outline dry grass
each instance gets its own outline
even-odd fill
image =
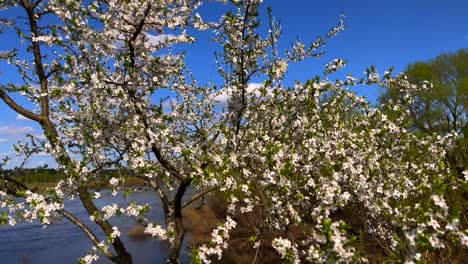
[[[259,263],[265,264],[276,263],[282,263],[278,255],[275,250],[271,247],[271,240],[276,237],[291,237],[299,239],[304,238],[305,231],[312,227],[305,224],[299,227],[291,227],[288,232],[275,232],[264,230],[262,237],[263,242],[257,251],[253,248],[249,238],[258,231],[262,222],[262,215],[260,210],[254,210],[253,212],[242,215],[234,219],[238,224],[236,228],[230,232],[230,237],[229,248],[225,253],[220,261],[214,259],[214,263],[236,264]],[[212,230],[217,226],[217,224],[222,222],[226,215],[226,204],[222,197],[210,197],[208,204],[199,209],[191,208],[184,209],[184,224],[189,236],[189,247],[196,247],[205,243],[210,239]],[[370,263],[395,263],[396,260],[391,258],[388,253],[388,245],[374,237],[361,233],[361,230],[365,230],[363,215],[359,213],[359,208],[347,208],[346,210],[336,212],[331,218],[341,219],[348,223],[353,228],[348,232],[352,235],[357,236],[357,240],[352,245],[361,253],[360,255],[367,258]],[[467,263],[468,256],[468,252],[460,247],[452,247],[443,250],[424,254],[422,263],[427,264],[450,264]]]
[[[207,206],[203,206],[201,209],[191,208],[185,208],[183,211],[184,226],[189,236],[189,246],[198,246],[206,242],[210,238],[211,232],[216,226],[219,221],[218,219],[211,209]]]
[[[145,233],[144,230],[146,229],[142,226],[140,225],[136,225],[130,229],[127,233],[127,235],[130,239],[135,240],[143,240],[151,238],[151,236],[150,235]]]
[[[241,218],[235,219],[238,223],[237,227],[230,232],[231,238],[229,242],[229,250],[224,253],[223,258],[219,261],[214,259],[215,263],[237,264],[250,263],[266,264],[277,263],[281,263],[273,248],[266,243],[257,250],[252,248],[252,243],[248,240],[259,223],[257,212],[251,212],[253,213],[243,214]],[[199,209],[193,208],[186,208],[183,212],[185,228],[189,236],[189,247],[195,247],[200,246],[208,241],[211,237],[211,232],[219,223],[223,222],[226,214],[226,203],[221,197],[210,197],[208,204]]]

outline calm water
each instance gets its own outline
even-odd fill
[[[77,259],[85,255],[92,245],[79,228],[65,219],[46,228],[37,223],[21,223],[13,227],[0,227],[0,264],[54,264],[77,263]],[[127,236],[127,231],[136,225],[132,219],[124,216],[111,218],[111,223],[118,226],[122,234],[122,239],[132,255],[135,264],[141,264],[149,263],[153,264],[164,263],[167,255],[167,250],[164,244],[154,239],[135,240]],[[114,197],[108,192],[104,191],[101,198],[96,202],[99,207],[114,202],[120,205],[128,204],[131,200],[141,204],[148,203],[154,208],[149,214],[150,220],[163,224],[163,215],[160,209],[159,202],[154,192],[138,192],[125,199],[121,196]],[[79,218],[90,225],[95,233],[100,239],[104,238],[103,233],[89,221],[89,217],[79,199],[65,202],[65,208]],[[186,263],[188,262],[186,245],[184,246],[181,262]],[[112,263],[103,256],[96,263]]]

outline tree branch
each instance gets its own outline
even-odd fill
[[[4,90],[0,89],[0,98],[12,109],[19,114],[25,117],[38,122],[42,122],[43,121],[43,117],[32,112],[27,110],[15,102]]]
[[[194,196],[188,201],[182,205],[182,208],[184,208],[186,207],[197,200],[201,198],[207,194],[217,189],[219,187],[217,186],[210,188]]]
[[[99,247],[99,241],[92,231],[81,221],[72,214],[66,210],[62,209],[63,210],[56,211],[66,218],[72,223],[82,230],[85,234],[96,247]],[[12,190],[11,188],[7,188],[8,193],[9,193],[17,197],[21,197],[20,196],[17,191],[18,190],[24,190],[22,191],[28,190],[32,192],[33,192],[31,189],[22,183],[9,177],[0,177],[2,179],[15,185],[15,186],[17,190]],[[110,258],[115,257],[108,251],[104,251],[103,254]],[[46,201],[50,202],[50,200],[46,198]]]

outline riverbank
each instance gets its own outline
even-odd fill
[[[32,190],[40,192],[44,192],[45,191],[49,188],[53,188],[57,185],[58,181],[54,181],[56,182],[42,182],[24,183],[26,186]],[[121,186],[124,187],[132,187],[137,188],[145,186],[145,182],[141,179],[137,178],[126,178],[124,182]],[[108,184],[101,189],[110,189],[113,187]],[[90,189],[93,189],[93,185],[92,183]]]

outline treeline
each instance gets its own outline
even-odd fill
[[[16,180],[24,184],[49,183],[55,183],[62,179],[66,179],[67,177],[62,171],[52,168],[30,168],[20,169],[16,168],[14,169],[5,171],[6,173]],[[99,173],[105,176],[116,176],[120,173],[115,169],[109,169]],[[128,171],[126,174],[128,175]]]
[[[61,179],[66,179],[65,175],[57,170],[52,168],[30,168],[20,169],[16,168],[14,169],[5,171],[7,175],[11,175],[10,177],[20,182],[25,184],[36,183],[52,183],[57,182]]]

